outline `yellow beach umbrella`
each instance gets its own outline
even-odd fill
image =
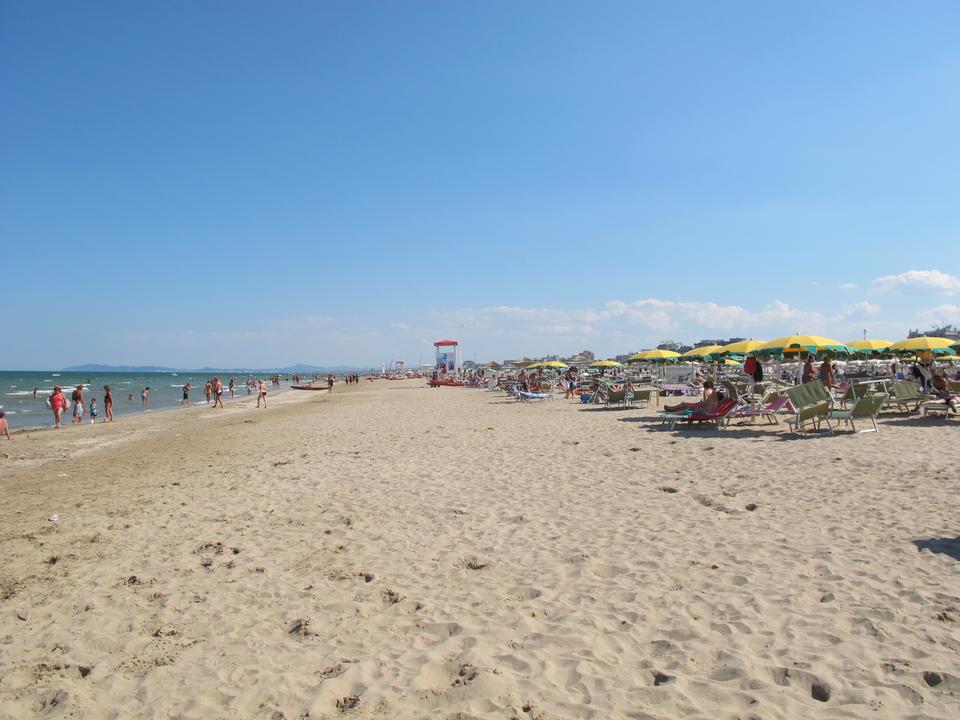
[[[667,350],[656,349],[643,352],[630,356],[629,360],[634,361],[661,362],[671,362],[682,356],[679,353]]]
[[[560,368],[560,369],[569,367],[568,365],[562,362],[558,361],[549,361],[541,363],[543,367],[556,368]]]
[[[941,356],[936,359],[946,361],[960,361],[960,355],[944,355],[946,356]]]
[[[599,360],[601,361],[596,361],[590,364],[589,367],[605,368],[614,367],[622,367],[621,363],[611,360]]]
[[[716,354],[732,355],[733,354],[744,355],[753,352],[766,342],[762,340],[755,340],[751,339],[737,342],[726,345],[717,350]]]
[[[864,339],[857,340],[847,343],[848,346],[861,353],[875,352],[880,353],[885,352],[892,344],[891,342],[877,339]]]
[[[526,366],[527,369],[532,369],[540,367],[544,364],[540,362],[535,362]]]
[[[909,338],[892,344],[889,348],[889,352],[900,353],[907,353],[927,350],[936,354],[949,354],[952,346],[956,341],[945,338],[923,336],[919,337]]]
[[[694,348],[682,354],[682,357],[689,358],[701,358],[719,352],[722,346],[717,345],[709,345],[706,346]]]
[[[834,339],[813,335],[790,335],[768,341],[754,350],[759,355],[770,355],[791,354],[803,352],[815,353],[821,351],[829,351],[849,353],[849,348],[844,344]]]
[[[742,365],[743,364],[739,362],[730,358],[726,358],[723,364],[727,366],[738,366],[738,367]]]

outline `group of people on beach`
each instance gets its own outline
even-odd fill
[[[63,412],[72,406],[72,423],[77,425],[82,424],[89,407],[90,422],[95,424],[98,413],[96,397],[91,397],[87,404],[84,393],[84,387],[81,383],[72,391],[70,401],[68,401],[60,385],[56,385],[47,402],[54,415],[55,427],[60,429]],[[113,398],[112,391],[109,385],[104,385],[103,407],[104,411],[104,422],[111,422],[113,418]],[[142,391],[142,400],[145,407],[149,386]]]

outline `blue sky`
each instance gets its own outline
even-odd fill
[[[915,325],[960,321],[960,92],[960,3],[684,3],[622,2],[108,3],[0,3],[0,223],[5,303],[0,368],[56,367],[83,362],[201,365],[370,364],[429,355],[437,337],[461,337],[465,356],[484,359],[591,350],[607,355],[648,347],[664,339],[819,332],[847,341],[863,334],[897,340]]]

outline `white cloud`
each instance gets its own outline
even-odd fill
[[[895,289],[912,289],[937,291],[950,295],[960,292],[960,278],[938,270],[910,270],[894,275],[888,275],[877,278],[873,281],[874,286],[883,291]]]
[[[881,306],[865,301],[861,301],[844,307],[838,317],[842,319],[863,318],[873,318],[878,316],[882,310]]]
[[[852,282],[846,282],[839,285],[839,288],[843,290],[850,290],[855,289],[858,287],[856,283]]]
[[[934,326],[946,324],[960,325],[960,306],[953,304],[943,304],[938,306],[922,310],[918,315],[921,325],[921,330]]]

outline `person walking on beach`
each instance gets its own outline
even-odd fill
[[[7,440],[13,441],[9,433],[8,421],[7,421],[5,416],[6,414],[4,410],[0,409],[0,432],[2,432]]]
[[[55,388],[48,401],[51,408],[54,414],[55,420],[55,427],[59,429],[61,426],[61,418],[63,411],[66,407],[67,403],[67,399],[63,394],[59,384]]]
[[[334,378],[332,374],[327,375],[327,380],[328,392],[332,392],[333,385],[334,383]]]
[[[182,392],[182,399],[179,407],[189,406],[189,397],[191,389],[192,389],[190,383],[186,383],[183,387]]]
[[[218,376],[214,380],[214,403],[213,408],[215,408],[219,405],[220,409],[224,407],[222,401],[223,389],[223,385],[222,381]]]
[[[206,399],[206,403],[209,404],[212,396],[213,388],[211,381],[207,380],[204,390]]]
[[[259,392],[257,402],[257,407],[260,408],[261,399],[263,402],[263,407],[266,408],[267,389],[267,385],[265,380],[261,379],[259,382]]]
[[[83,385],[81,384],[76,387],[72,394],[73,411],[72,416],[72,420],[74,424],[78,424],[82,423],[83,415],[85,410],[84,406]]]
[[[806,384],[813,381],[815,377],[815,371],[813,365],[813,355],[808,355],[802,370],[801,383]]]
[[[113,419],[113,400],[112,391],[109,385],[104,385],[104,408],[105,418],[104,422],[111,422]]]
[[[148,405],[149,395],[150,389],[149,385],[142,390],[141,395],[141,401],[143,409],[147,409]]]

